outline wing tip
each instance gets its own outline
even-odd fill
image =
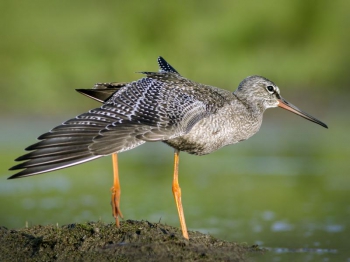
[[[6,179],[9,180],[15,179],[31,176],[36,174],[29,174],[25,173],[25,170],[21,171],[13,175],[12,175]],[[11,171],[12,170],[17,170],[15,169],[10,168],[9,170]]]

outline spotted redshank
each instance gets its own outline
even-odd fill
[[[9,170],[23,170],[13,175],[9,179],[24,177],[56,170],[86,162],[104,156],[112,154],[115,158],[114,163],[116,169],[116,154],[136,147],[146,142],[162,141],[174,148],[174,168],[172,188],[179,216],[183,237],[189,239],[181,199],[181,191],[178,180],[179,153],[182,151],[197,155],[203,155],[208,154],[224,146],[237,143],[247,139],[257,132],[261,125],[264,111],[269,108],[280,107],[290,111],[327,129],[327,125],[299,109],[281,97],[279,88],[272,81],[260,76],[249,76],[240,83],[236,91],[232,92],[192,81],[183,77],[160,56],[158,60],[160,68],[159,72],[141,72],[146,76],[138,80],[128,83],[111,83],[97,84],[95,89],[86,89],[78,91],[103,103],[101,107],[93,109],[67,121],[39,137],[40,142],[25,148],[30,152],[16,159],[22,162]],[[117,205],[114,216],[122,215],[119,208],[119,196],[115,196]],[[116,190],[120,193],[119,181]]]

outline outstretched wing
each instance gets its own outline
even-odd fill
[[[39,137],[41,141],[27,148],[31,152],[16,159],[16,161],[25,161],[11,168],[10,170],[25,169],[9,178],[17,178],[51,171],[79,164],[106,155],[131,149],[148,141],[162,141],[177,137],[187,133],[201,119],[215,112],[216,108],[225,103],[225,99],[211,87],[192,82],[177,74],[163,72],[158,73],[147,73],[146,77],[134,82],[126,84],[113,94],[101,107],[89,111],[65,122],[61,125],[56,127],[49,132]],[[215,101],[216,107],[211,106]]]
[[[96,155],[88,149],[93,142],[93,138],[99,134],[100,130],[102,130],[108,125],[116,121],[112,116],[108,116],[108,112],[104,112],[99,108],[97,108],[67,121],[60,125],[54,128],[49,132],[42,135],[38,138],[41,141],[26,148],[26,150],[31,152],[16,159],[16,161],[26,161],[11,168],[10,170],[14,170],[25,169],[10,177],[10,179],[33,175],[51,171],[75,165],[101,157],[101,155]]]
[[[133,148],[130,143],[128,148],[120,147],[121,139],[127,134],[136,141],[165,141],[188,133],[191,129],[198,121],[207,116],[216,112],[217,108],[224,105],[226,101],[224,97],[212,87],[195,83],[176,74],[170,73],[148,73],[146,77],[136,82],[132,82],[126,87],[115,93],[101,108],[113,113],[119,117],[124,116],[124,118],[107,126],[94,139],[94,143],[90,145],[90,149],[94,154],[105,155],[126,150]]]

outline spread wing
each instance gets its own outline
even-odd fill
[[[25,161],[11,168],[10,170],[25,169],[9,178],[16,178],[38,174],[79,164],[106,155],[120,152],[134,148],[148,141],[164,141],[187,133],[199,120],[215,112],[215,107],[210,106],[215,100],[216,106],[225,101],[218,92],[214,92],[210,87],[192,82],[175,73],[158,72],[160,73],[147,73],[146,77],[134,82],[126,84],[113,94],[101,107],[89,111],[65,122],[39,137],[39,142],[25,149],[31,152],[16,159],[16,161]]]
[[[102,106],[101,109],[107,110],[120,118],[120,120],[108,125],[93,139],[93,143],[88,147],[94,154],[101,155],[105,155],[117,152],[121,152],[138,146],[140,141],[162,141],[171,139],[188,133],[191,129],[198,121],[211,114],[215,113],[217,108],[224,105],[225,99],[211,87],[191,82],[191,81],[173,73],[146,73],[147,77],[132,83],[127,87],[123,88]],[[123,142],[127,135],[129,143],[127,147]]]

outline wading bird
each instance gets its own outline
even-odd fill
[[[109,83],[97,84],[94,89],[82,89],[76,90],[104,104],[100,107],[93,109],[67,121],[39,137],[40,142],[25,148],[30,152],[16,159],[22,162],[9,170],[23,170],[13,175],[9,179],[24,177],[56,170],[79,164],[108,155],[113,155],[114,171],[114,184],[112,188],[112,200],[113,214],[118,226],[121,214],[119,206],[120,192],[117,164],[117,153],[132,149],[146,142],[161,141],[174,148],[174,168],[172,188],[179,216],[183,236],[188,239],[188,235],[181,200],[181,191],[178,180],[179,153],[182,151],[197,155],[206,155],[227,145],[234,144],[246,140],[257,132],[261,125],[264,111],[269,108],[281,107],[322,126],[327,129],[327,125],[299,109],[282,98],[279,88],[272,81],[260,76],[249,76],[242,81],[234,92],[195,82],[185,78],[160,56],[158,62],[160,68],[159,72],[142,72],[145,76],[139,80],[128,83]]]

